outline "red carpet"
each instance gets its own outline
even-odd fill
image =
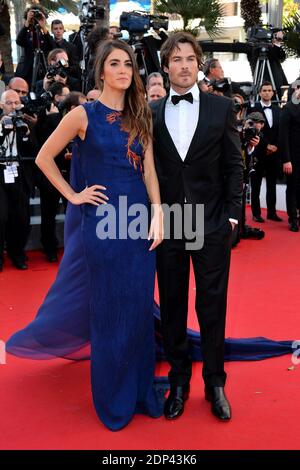
[[[167,422],[162,418],[155,420],[137,415],[127,428],[117,434],[106,430],[97,418],[92,405],[89,380],[89,362],[74,363],[63,360],[43,361],[30,361],[7,356],[5,364],[0,365],[0,449],[200,449],[300,449],[298,436],[300,408],[299,396],[300,390],[299,366],[289,372],[292,357],[288,356],[256,362],[232,362],[225,364],[228,375],[227,391],[233,408],[233,420],[229,423],[220,423],[210,413],[209,406],[204,400],[200,363],[194,366],[191,395],[184,414],[177,422]],[[300,306],[299,286],[300,282],[300,233],[288,232],[286,219],[283,223],[267,222],[263,227],[267,234],[263,241],[246,240],[241,242],[233,251],[228,307],[227,337],[240,337],[263,336],[279,340],[300,338],[299,316]],[[27,324],[33,317],[56,273],[57,265],[47,265],[40,253],[29,253],[30,269],[26,272],[15,271],[6,260],[5,270],[0,275],[0,339],[4,340],[13,332]],[[197,328],[194,312],[194,284],[191,280],[190,293],[190,327]],[[162,364],[158,366],[158,374],[166,374],[167,366]]]

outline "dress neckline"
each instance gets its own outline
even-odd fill
[[[111,112],[121,113],[119,114],[121,114],[123,110],[119,110],[112,108],[109,107],[103,103],[98,99],[97,101],[101,106],[105,108]]]

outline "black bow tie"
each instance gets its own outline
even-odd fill
[[[174,105],[178,104],[181,100],[185,100],[191,103],[193,103],[193,96],[191,92],[188,93],[183,95],[172,95],[171,100]]]
[[[263,110],[267,109],[271,109],[271,105],[267,106],[263,106]]]

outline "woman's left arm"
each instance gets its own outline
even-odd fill
[[[158,180],[154,162],[153,149],[152,139],[150,139],[144,156],[144,177],[145,183],[150,200],[152,205],[153,213],[148,239],[153,239],[154,240],[149,250],[150,252],[154,249],[162,242],[164,233],[163,228],[163,210],[162,212],[160,193]]]

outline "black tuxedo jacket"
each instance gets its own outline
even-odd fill
[[[262,113],[265,118],[265,123],[262,132],[267,145],[269,144],[279,146],[279,130],[281,110],[277,105],[271,104],[271,108],[273,116],[273,125],[271,129],[270,127],[267,118],[264,112],[262,104],[259,101],[254,108],[250,108],[249,112],[253,112],[256,111]]]
[[[300,104],[296,105],[289,101],[284,107],[282,111],[282,115],[280,125],[280,150],[281,160],[283,163],[290,162],[299,166],[300,164],[300,144],[299,140],[300,130]]]
[[[154,152],[157,173],[159,181],[162,202],[171,205],[175,203],[184,204],[185,198],[188,204],[204,204],[205,235],[215,231],[230,218],[239,219],[241,210],[243,171],[240,140],[238,132],[235,126],[235,115],[232,109],[232,101],[229,99],[200,92],[200,109],[197,127],[184,162],[180,156],[166,127],[165,118],[165,107],[168,96],[150,104],[153,116]]]

